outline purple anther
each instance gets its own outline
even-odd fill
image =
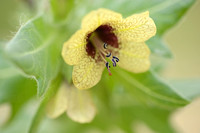
[[[108,62],[106,62],[106,68],[109,69],[109,67],[110,67]]]
[[[106,55],[106,57],[110,57],[111,55],[111,53],[110,53]]]
[[[115,56],[112,57],[117,60],[115,61],[118,62],[119,60],[120,59]]]
[[[112,61],[113,63],[113,67],[116,67],[116,63],[113,57]]]
[[[104,43],[104,49],[107,49],[107,43]]]
[[[110,76],[112,75],[111,70],[110,72],[110,67],[108,62],[106,62],[106,66]]]

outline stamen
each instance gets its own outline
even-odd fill
[[[106,67],[109,68],[109,64],[110,63],[106,62]]]
[[[110,53],[106,55],[106,57],[110,57],[111,55],[111,53]]]
[[[95,47],[99,52],[100,53],[101,53],[105,55],[109,54],[105,52],[105,49],[103,49],[102,44],[104,44],[104,48],[107,48],[107,43],[104,43],[101,41],[96,33],[93,33],[90,38],[89,38],[92,43],[92,45],[93,43]]]
[[[105,58],[106,57],[103,57],[102,53],[99,53],[104,62],[107,62]]]
[[[104,49],[107,49],[107,43],[104,43]]]
[[[120,59],[115,56],[112,57],[117,60],[115,61],[118,62],[119,60]]]
[[[103,49],[99,48],[99,51],[105,55],[107,55],[107,54]]]
[[[105,63],[107,69],[109,73],[109,75],[113,75],[112,74],[110,70],[110,67],[109,62],[105,59],[107,58],[111,60],[114,68],[115,66],[116,68],[117,63],[115,63],[119,61],[119,57],[118,59],[116,56],[112,56],[112,55],[113,49],[112,47],[108,47],[111,45],[108,46],[108,44],[102,41],[96,33],[93,33],[89,39],[96,49],[99,54],[101,58]],[[112,57],[112,60],[111,57],[110,59],[111,55]]]
[[[116,67],[116,63],[113,57],[112,61],[113,63],[113,67]]]
[[[109,68],[110,68],[109,64],[110,63],[106,62],[106,67],[108,71],[110,76],[112,75],[112,74]]]

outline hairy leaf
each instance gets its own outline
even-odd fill
[[[60,70],[61,62],[61,48],[63,40],[62,32],[59,32],[49,24],[46,22],[43,16],[41,16],[27,22],[24,26],[21,27],[13,39],[7,44],[6,48],[6,52],[7,56],[11,59],[14,64],[18,67],[29,77],[34,78],[37,82],[37,87],[38,85],[37,91],[38,95],[40,96],[45,93],[46,90],[49,86],[51,82],[57,75]]]
[[[26,78],[19,74],[21,73],[9,62],[8,62],[3,54],[3,49],[4,45],[2,44],[0,44],[0,85],[0,104],[5,103],[10,103],[10,104],[12,108],[12,113],[10,119],[11,120],[13,119],[25,102],[36,94],[36,84],[33,80],[29,79]]]

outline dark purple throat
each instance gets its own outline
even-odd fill
[[[107,25],[102,25],[100,26],[94,31],[87,35],[87,39],[86,50],[87,54],[93,58],[94,59],[96,54],[96,50],[95,47],[89,39],[92,34],[95,33],[97,34],[102,41],[102,42],[106,43],[111,46],[115,48],[118,48],[119,46],[118,40],[117,36],[113,33],[113,28],[111,26]]]

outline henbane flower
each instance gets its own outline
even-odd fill
[[[82,90],[75,88],[72,84],[72,86],[67,85],[66,83],[62,83],[62,84],[56,93],[48,102],[46,109],[47,116],[50,118],[56,118],[65,112],[66,112],[67,115],[73,120],[80,123],[87,123],[92,121],[96,114],[96,109],[93,103],[93,101],[89,91],[87,90]]]
[[[150,50],[144,42],[156,34],[156,27],[154,22],[149,16],[149,12],[147,11],[143,13],[133,15],[124,19],[122,18],[121,14],[105,9],[100,9],[91,12],[83,18],[82,22],[81,29],[74,34],[63,46],[62,55],[66,63],[70,65],[74,65],[72,75],[73,82],[76,87],[80,89],[85,89],[90,88],[97,84],[100,80],[104,68],[107,68],[109,75],[111,75],[110,67],[116,67],[116,65],[129,71],[136,73],[144,72],[148,70],[150,66],[149,56],[150,54]]]

